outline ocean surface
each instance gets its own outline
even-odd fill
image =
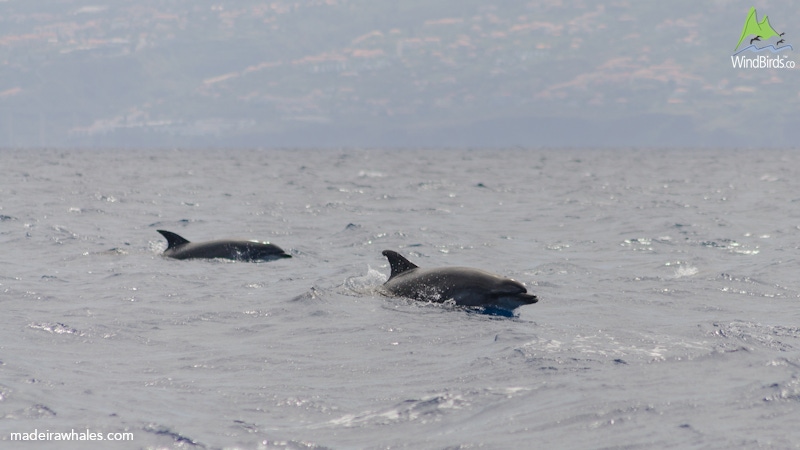
[[[800,152],[759,150],[373,150],[186,150],[0,151],[0,448],[307,449],[503,449],[800,448]],[[422,267],[471,266],[522,281],[540,300],[505,317],[380,295],[379,287],[390,273],[382,249],[397,250]],[[192,241],[233,238],[266,240],[281,246],[294,258],[262,263],[162,258],[166,242],[155,229],[171,230]],[[73,432],[133,438],[116,442],[12,442],[12,433]]]

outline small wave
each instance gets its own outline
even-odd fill
[[[410,399],[394,406],[380,411],[368,411],[357,415],[351,414],[329,421],[331,425],[349,428],[361,426],[380,425],[386,425],[394,423],[412,422],[427,423],[449,410],[457,410],[469,406],[469,402],[460,395],[451,393],[444,393],[437,395],[428,396],[420,399]]]
[[[385,173],[378,171],[364,170],[360,170],[358,176],[361,178],[381,178],[385,177]]]
[[[521,345],[513,347],[513,351],[531,363],[544,364],[555,370],[580,370],[599,364],[612,362],[618,364],[663,362],[675,358],[693,358],[714,350],[706,341],[696,341],[673,339],[667,336],[655,336],[648,334],[642,334],[636,337],[610,334],[603,332],[596,332],[591,334],[581,334],[574,336],[562,336],[558,339],[538,337]]]
[[[715,240],[707,240],[699,243],[702,247],[717,248],[727,250],[732,253],[747,255],[757,255],[760,251],[756,245],[755,248],[748,248],[748,246],[742,244],[732,239],[722,238]]]
[[[129,253],[126,249],[115,247],[108,250],[97,252],[82,252],[82,256],[98,255],[117,256],[128,255]]]
[[[721,342],[719,345],[722,351],[732,348],[740,348],[743,344],[746,348],[756,345],[783,352],[793,351],[797,348],[800,335],[800,328],[777,325],[765,325],[758,323],[746,321],[734,321],[729,323],[713,323],[713,330],[706,334],[734,341],[735,342]]]
[[[330,447],[321,446],[312,442],[289,440],[265,440],[264,443],[266,448],[273,449],[298,450],[328,450]]]
[[[699,272],[698,268],[691,266],[679,266],[675,271],[675,278],[679,278],[688,277],[695,275]]]
[[[317,287],[313,286],[305,292],[291,299],[292,302],[310,303],[322,301],[322,293]]]
[[[764,397],[764,401],[779,401],[783,400],[800,401],[800,379],[794,378],[782,383],[774,383],[768,387],[773,393]]]
[[[166,250],[167,246],[165,242],[161,241],[148,241],[148,251],[154,254],[156,254],[160,255],[161,254]]]
[[[9,418],[13,418],[40,419],[51,418],[57,415],[55,411],[49,407],[43,404],[37,403],[21,410],[8,414],[4,417]]]
[[[177,446],[186,447],[186,446],[205,448],[206,446],[193,439],[178,433],[164,426],[153,424],[149,424],[142,428],[143,431],[154,434],[158,436],[165,436],[171,438]]]
[[[82,336],[85,334],[76,329],[62,323],[33,323],[28,325],[29,328],[33,329],[46,331],[53,334],[73,334],[78,336]]]
[[[365,275],[348,277],[344,283],[344,287],[351,292],[360,295],[375,295],[386,280],[386,276],[380,272],[368,266],[368,270]]]

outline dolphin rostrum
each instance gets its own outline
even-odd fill
[[[163,230],[156,230],[167,239],[168,246],[162,255],[177,259],[208,258],[219,258],[250,262],[263,261],[269,261],[282,258],[291,258],[291,255],[287,254],[278,246],[265,242],[241,240],[221,240],[193,243],[175,233]]]
[[[427,269],[420,268],[395,251],[385,250],[381,253],[387,257],[391,268],[391,275],[382,287],[390,294],[423,301],[440,302],[452,300],[458,305],[474,307],[493,307],[511,310],[523,305],[532,304],[538,301],[536,296],[528,293],[524,285],[514,280],[506,278],[481,270],[463,267],[451,267]]]

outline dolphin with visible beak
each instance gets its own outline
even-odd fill
[[[452,299],[458,305],[473,307],[493,307],[512,311],[520,306],[536,303],[539,299],[534,295],[528,294],[525,286],[517,281],[499,276],[482,270],[464,267],[451,267],[426,269],[420,268],[395,251],[385,250],[381,253],[387,257],[391,268],[391,275],[382,287],[389,294],[418,300],[434,302],[444,302]]]

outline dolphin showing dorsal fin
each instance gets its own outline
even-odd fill
[[[462,267],[420,268],[395,251],[385,250],[381,253],[387,257],[391,267],[391,275],[382,287],[383,292],[391,295],[431,302],[440,303],[451,300],[458,306],[497,308],[506,311],[512,311],[520,306],[536,303],[538,299],[535,295],[527,293],[526,287],[517,281],[478,269]]]
[[[388,258],[391,269],[390,280],[396,276],[405,272],[409,270],[418,268],[419,267],[409,261],[404,257],[398,253],[390,250],[385,250],[381,253]]]
[[[156,230],[168,240],[168,248],[163,252],[164,256],[177,259],[194,259],[198,258],[209,259],[228,259],[240,261],[254,262],[269,261],[282,258],[291,258],[291,255],[287,254],[279,246],[266,242],[243,240],[235,240],[227,239],[203,242],[192,242],[174,233],[164,230]]]
[[[155,230],[166,238],[168,242],[168,250],[179,246],[190,243],[190,241],[175,233],[169,231],[163,230]]]

